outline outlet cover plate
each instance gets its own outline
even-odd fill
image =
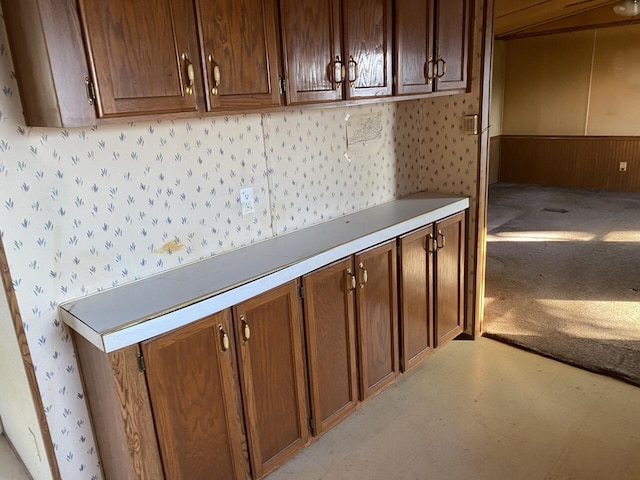
[[[245,187],[240,190],[240,199],[242,212],[242,216],[250,214],[255,212],[254,197],[253,191],[253,187]]]

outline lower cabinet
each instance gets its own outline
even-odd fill
[[[246,467],[246,446],[242,427],[243,423],[233,344],[231,310],[226,310],[188,326],[141,344],[146,370],[146,376],[164,471],[167,479],[210,480],[244,479],[249,477]]]
[[[302,280],[304,295],[304,311],[311,410],[314,434],[319,435],[334,426],[353,411],[358,401],[358,375],[356,359],[355,296],[356,287],[353,263],[353,258],[349,257],[304,276]]]
[[[181,328],[107,354],[99,350],[81,336],[73,335],[106,478],[150,480],[234,480],[264,477],[309,443],[311,430],[319,436],[354,411],[359,400],[366,400],[390,384],[398,376],[401,366],[405,371],[464,330],[464,300],[465,216],[463,212],[334,263],[274,289]]]
[[[433,302],[433,226],[428,226],[399,238],[400,260],[399,274],[400,296],[401,342],[402,346],[401,365],[403,371],[407,371],[418,363],[426,356],[432,352],[434,347]]]
[[[463,212],[436,223],[434,233],[435,240],[434,253],[435,262],[434,271],[435,276],[434,311],[435,322],[434,335],[434,344],[437,349],[460,334],[464,328],[465,244],[465,216]]]
[[[356,308],[358,335],[358,351],[361,399],[365,400],[392,382],[399,372],[398,320],[397,302],[396,239],[355,255],[356,297]]]
[[[302,323],[300,303],[297,297],[297,282],[293,281],[249,300],[233,308],[240,374],[252,469],[255,478],[260,478],[278,466],[307,444],[309,434],[305,371],[302,342]]]
[[[461,333],[464,328],[464,260],[465,254],[464,243],[465,215],[460,213],[401,237],[399,241],[400,249],[400,297],[402,352],[402,365],[403,371],[410,369],[436,348],[441,346]]]

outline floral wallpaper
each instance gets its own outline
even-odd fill
[[[465,115],[480,114],[481,67],[483,63],[482,50],[484,1],[476,1],[472,3],[475,10],[472,28],[472,48],[469,53],[472,70],[470,74],[471,92],[460,95],[439,97],[421,100],[422,106],[422,120],[425,126],[424,167],[422,177],[421,190],[427,190],[470,196],[470,207],[468,213],[468,229],[467,236],[470,246],[475,244],[478,177],[478,135],[466,135],[463,130],[463,120]],[[472,286],[475,276],[475,249],[469,247],[467,259],[468,270],[467,272],[468,284]],[[472,318],[475,300],[467,288],[467,319]]]
[[[61,474],[63,479],[100,479],[101,472],[69,332],[57,317],[57,304],[296,229],[387,201],[424,187],[421,108],[419,102],[400,102],[335,109],[292,110],[287,112],[102,126],[70,130],[25,127],[3,22],[0,29],[0,231]],[[346,116],[381,112],[383,147],[378,151],[346,159]],[[239,188],[253,186],[257,212],[241,216]]]

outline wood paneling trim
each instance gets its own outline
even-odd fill
[[[501,154],[501,136],[490,137],[489,150],[488,180],[489,185],[498,181],[499,181],[499,174]]]
[[[505,135],[501,137],[501,153],[500,182],[529,183],[552,186],[636,192],[640,192],[640,137],[576,136],[526,136]],[[622,173],[618,170],[620,162],[627,162],[627,171]]]
[[[478,140],[477,184],[475,218],[475,226],[471,229],[472,223],[470,217],[473,214],[471,210],[465,221],[464,229],[467,233],[465,257],[469,271],[475,267],[474,275],[470,277],[465,270],[465,279],[469,284],[465,288],[468,292],[465,297],[468,306],[466,310],[464,332],[468,337],[475,338],[481,335],[484,310],[485,277],[486,265],[486,235],[489,169],[490,115],[494,41],[493,37],[494,25],[494,0],[486,0],[483,15],[483,36],[472,41],[482,41],[480,99],[481,130]],[[473,47],[470,52],[474,51]]]
[[[108,354],[103,353],[77,333],[73,338],[80,365],[83,384],[90,412],[99,413],[91,415],[92,423],[104,474],[106,479],[156,480],[165,478],[163,471],[145,376],[138,368],[137,360],[138,346],[134,345]]]
[[[38,421],[42,435],[47,457],[53,480],[61,480],[61,477],[52,441],[48,424],[46,418],[39,388],[36,377],[34,367],[24,329],[20,311],[15,293],[11,276],[1,236],[0,237],[0,280],[2,281],[17,339],[22,358],[23,364],[27,377]]]

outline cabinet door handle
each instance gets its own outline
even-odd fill
[[[438,232],[437,250],[445,247],[446,243],[446,237],[442,232],[440,229]],[[441,243],[440,241],[441,239]]]
[[[245,319],[245,315],[240,315],[240,319],[242,326],[242,331],[243,341],[244,343],[248,342],[251,336],[251,333],[250,328],[248,324]]]
[[[443,78],[446,73],[446,61],[439,56],[438,59],[436,66],[437,64],[437,69],[436,69],[438,73],[436,74],[437,78]],[[442,63],[442,70],[440,73],[440,66]]]
[[[333,64],[334,69],[333,74],[334,83],[336,84],[335,90],[339,90],[344,80],[346,74],[346,70],[344,65],[338,54]]]
[[[359,66],[357,62],[355,60],[352,55],[350,55],[349,60],[349,81],[350,87],[354,86],[359,77]],[[352,65],[353,67],[353,78],[352,80],[351,75]]]
[[[368,273],[366,269],[364,269],[364,267],[363,263],[359,263],[359,267],[361,272],[361,281],[359,285],[362,290],[368,281]]]
[[[349,286],[347,289],[349,294],[353,294],[353,292],[357,287],[357,283],[356,278],[351,269],[352,268],[348,268],[346,271],[347,277],[347,283]]]
[[[219,324],[218,327],[219,333],[220,331],[222,346],[222,352],[224,353],[228,351],[230,347],[230,343],[228,335],[224,330],[222,324]]]
[[[427,250],[429,254],[433,254],[437,249],[437,243],[433,235],[434,234],[429,234],[429,235],[425,237],[425,250]]]
[[[221,73],[219,65],[215,62],[212,55],[208,55],[208,59],[212,67],[212,83],[211,94],[215,96],[219,95],[219,87],[221,83]]]
[[[187,81],[186,92],[189,96],[193,94],[193,89],[195,78],[195,71],[192,62],[191,62],[187,53],[183,53],[181,57],[185,64],[187,73]]]
[[[424,74],[426,79],[426,84],[429,85],[433,80],[435,78],[434,65],[433,57],[430,57],[426,63],[425,66],[425,70]]]

